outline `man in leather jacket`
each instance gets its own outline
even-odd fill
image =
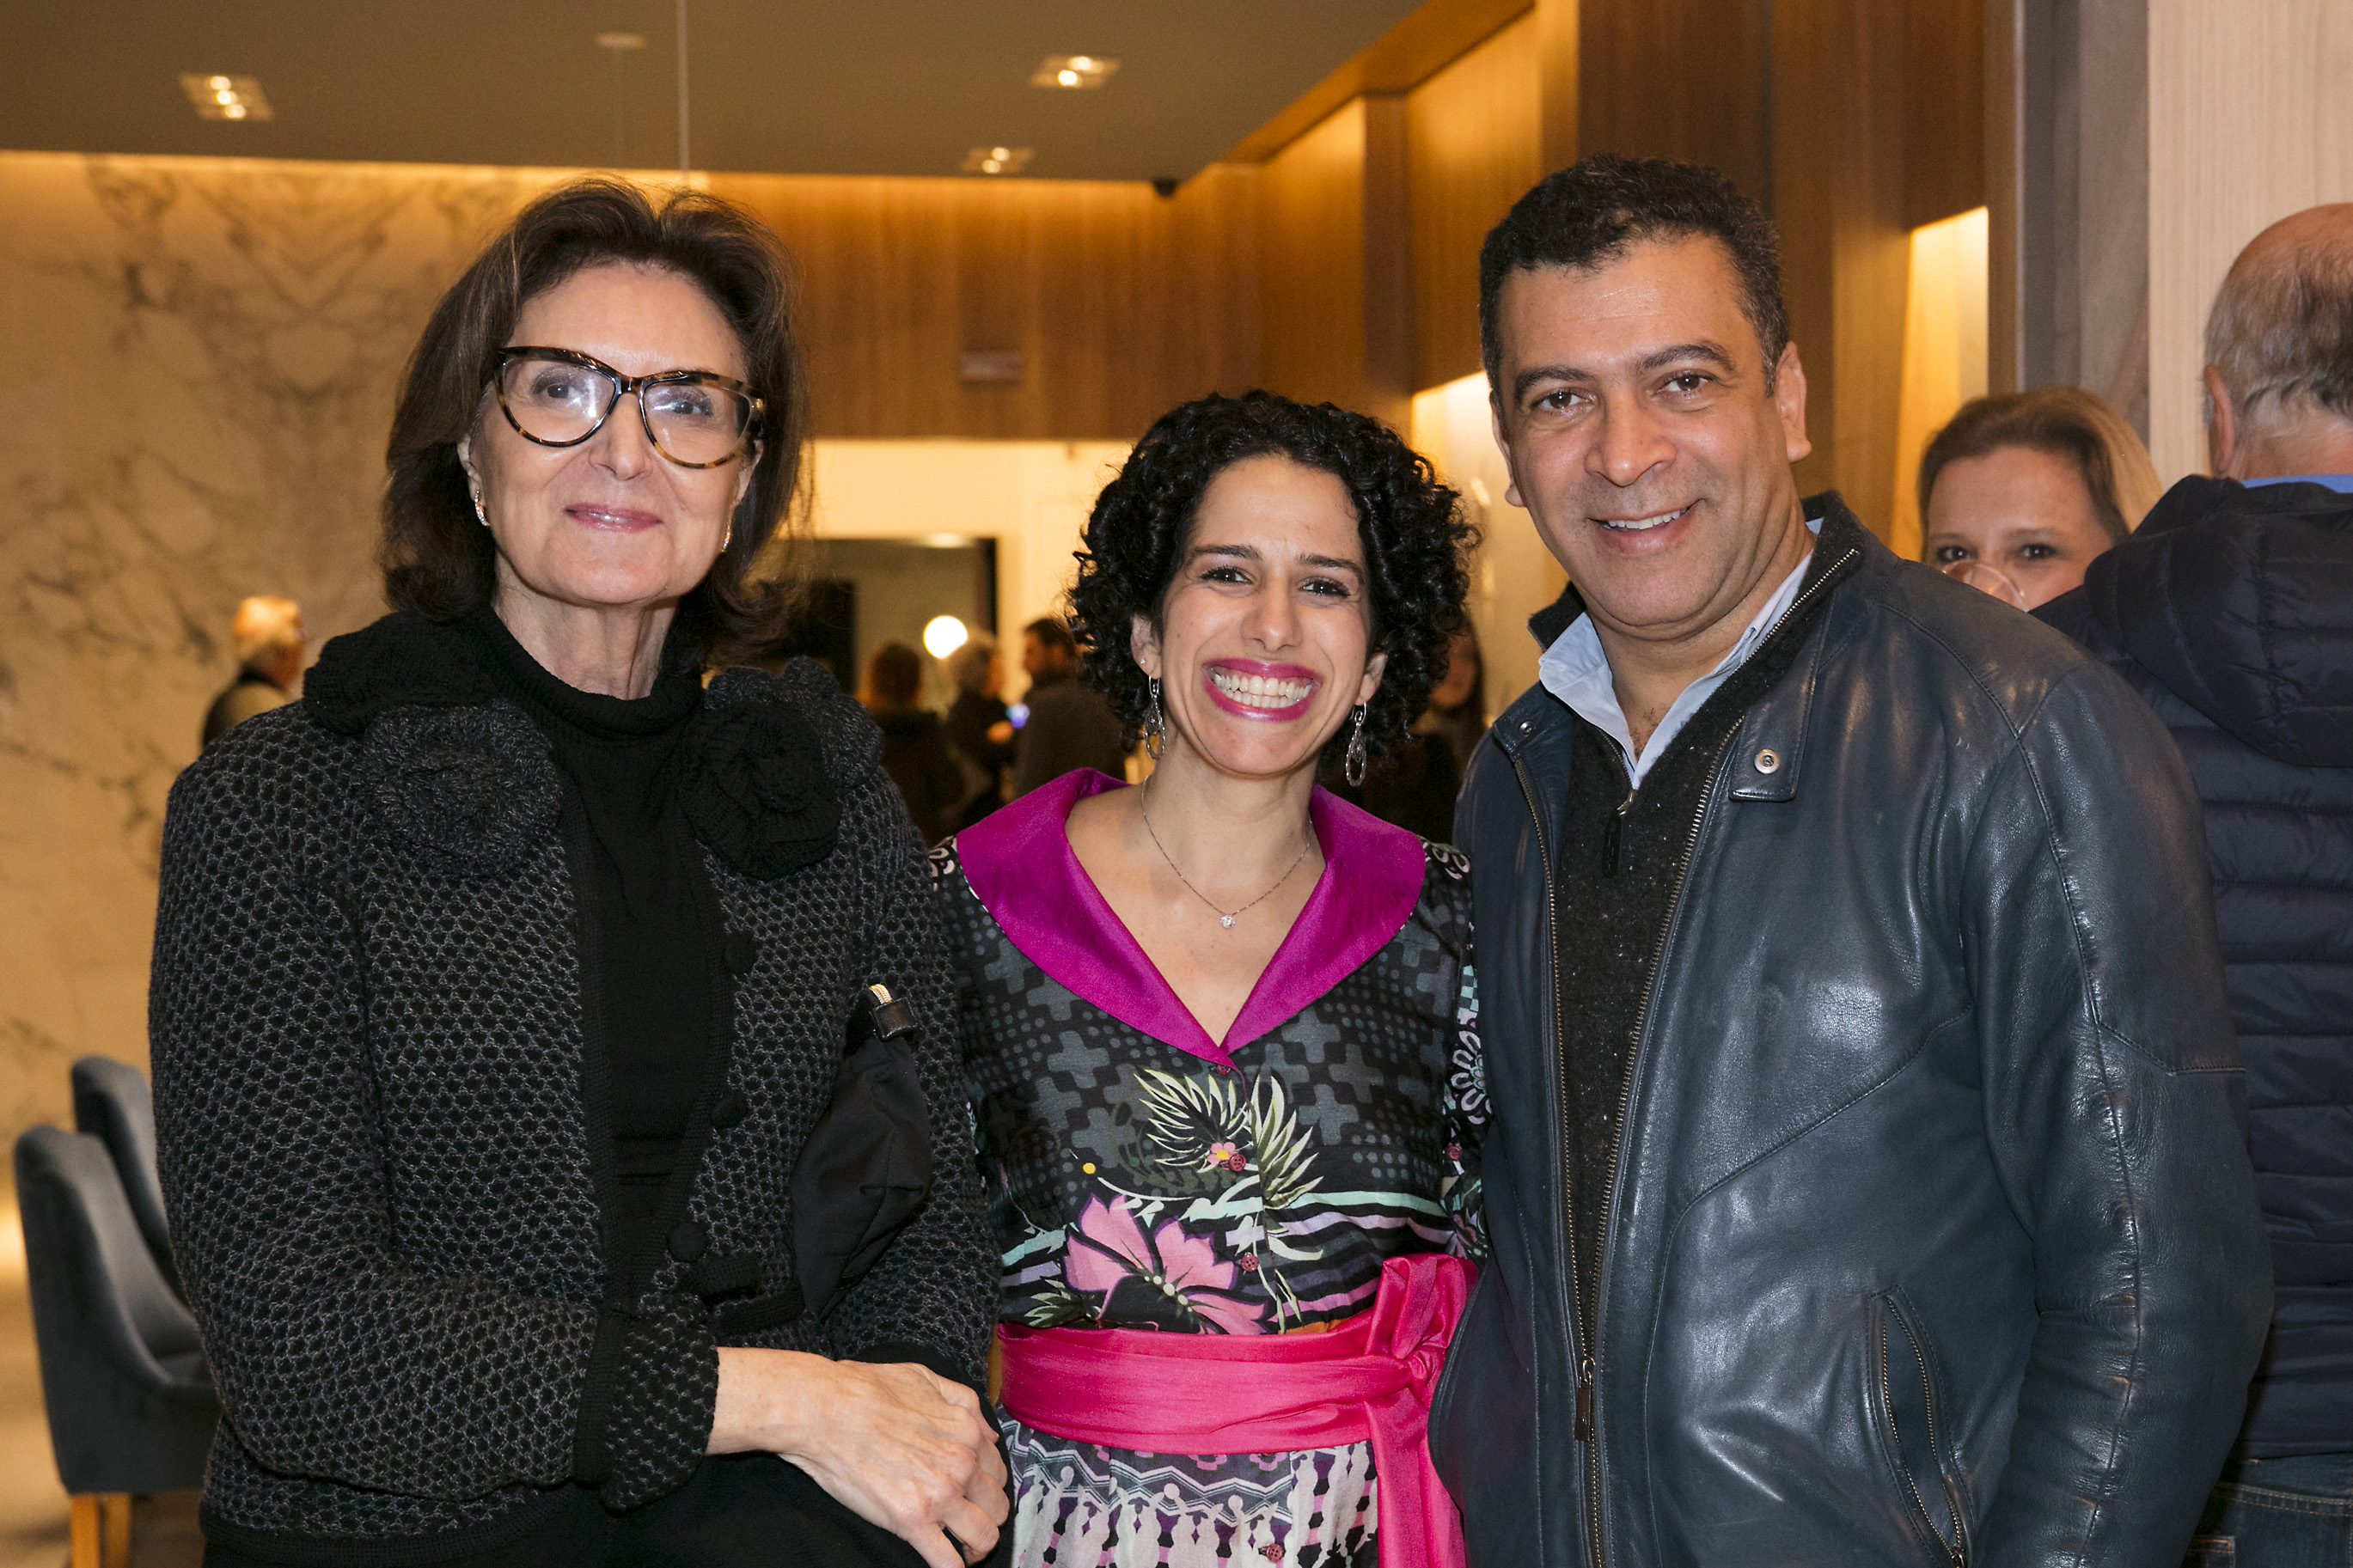
[[[1601,156],[1549,176],[1487,238],[1481,314],[1498,436],[1524,504],[1574,584],[1535,624],[1542,680],[1501,716],[1474,758],[1455,826],[1472,860],[1492,1128],[1483,1155],[1492,1250],[1438,1390],[1430,1431],[1476,1565],[2177,1563],[2236,1427],[2270,1303],[2269,1272],[2243,1142],[2244,1106],[2192,787],[2163,727],[2115,675],[2048,627],[1882,547],[1833,493],[1799,500],[1789,465],[1807,454],[1804,370],[1788,336],[1774,235],[1762,215],[1712,170]]]

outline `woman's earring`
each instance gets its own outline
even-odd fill
[[[1367,757],[1364,731],[1367,706],[1360,703],[1356,709],[1353,732],[1345,757],[1345,775],[1350,787],[1361,787],[1366,774]]]
[[[490,525],[486,511],[479,488],[470,487],[473,509],[480,524],[487,529]]]
[[[732,543],[733,532],[733,522],[731,518],[721,545],[719,553],[723,556]]]
[[[1144,726],[1144,745],[1148,757],[1156,763],[1165,750],[1166,723],[1160,701],[1161,683],[1159,678],[1149,678],[1150,697]]]

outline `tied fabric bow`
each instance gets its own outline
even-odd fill
[[[998,1328],[1004,1356],[1003,1405],[1028,1426],[1063,1437],[1152,1453],[1227,1454],[1293,1451],[1369,1441],[1380,1482],[1377,1542],[1381,1568],[1464,1568],[1459,1512],[1430,1462],[1427,1440],[1430,1403],[1476,1270],[1461,1258],[1419,1253],[1386,1261],[1372,1309],[1320,1334],[1193,1334],[1128,1330]]]

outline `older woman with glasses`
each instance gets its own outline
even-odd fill
[[[772,571],[797,483],[807,413],[779,247],[754,220],[712,198],[590,181],[527,208],[443,299],[415,353],[393,426],[383,552],[393,616],[328,645],[301,702],[239,726],[181,777],[167,818],[151,1012],[161,1156],[178,1258],[226,1406],[203,1504],[208,1563],[922,1563],[946,1568],[989,1550],[1007,1510],[1004,1469],[975,1391],[995,1300],[956,1072],[944,964],[919,843],[885,775],[873,724],[812,664],[704,675],[772,641],[795,584]]]

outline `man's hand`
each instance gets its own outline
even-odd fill
[[[799,1467],[853,1512],[911,1543],[932,1568],[960,1568],[988,1554],[1009,1511],[1006,1469],[991,1426],[972,1391],[914,1364],[871,1365],[790,1352],[722,1347],[717,1409],[708,1452],[769,1451]]]

